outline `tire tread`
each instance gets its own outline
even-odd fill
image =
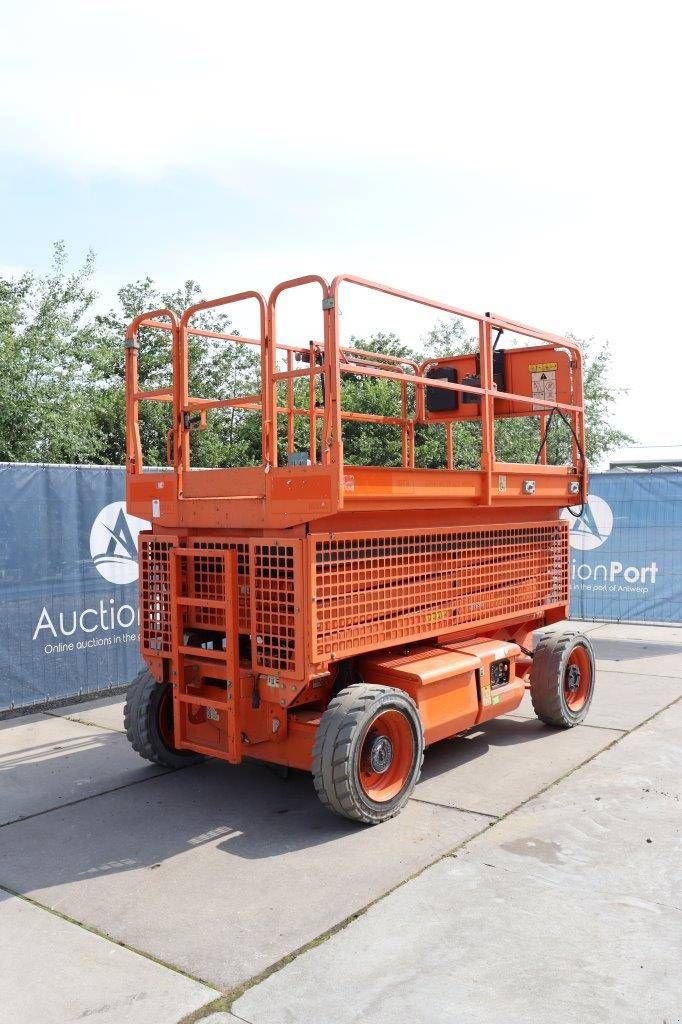
[[[203,759],[200,755],[190,752],[170,750],[161,742],[161,738],[150,728],[152,705],[160,687],[169,685],[165,683],[159,683],[148,669],[143,669],[135,678],[128,688],[124,709],[124,727],[127,738],[133,749],[144,759],[167,768],[178,768]]]
[[[373,812],[359,802],[353,790],[351,757],[354,733],[361,727],[364,718],[372,705],[390,695],[399,693],[402,701],[408,701],[421,736],[421,726],[417,707],[408,695],[391,687],[354,683],[342,690],[331,700],[320,721],[313,747],[312,758],[312,768],[315,790],[323,805],[341,816],[367,823],[374,824],[392,817],[401,810],[419,776],[423,762],[423,739],[418,745],[418,766],[411,785],[399,801],[384,812]]]
[[[594,690],[594,654],[588,638],[575,629],[567,628],[559,633],[544,635],[534,649],[530,691],[532,706],[538,718],[546,724],[565,729],[573,727],[583,721],[589,708]],[[586,647],[592,661],[592,689],[583,708],[574,713],[568,709],[562,697],[563,689],[563,675],[566,659],[578,642]]]

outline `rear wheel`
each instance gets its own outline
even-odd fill
[[[570,728],[582,722],[586,716],[592,700],[594,690],[595,662],[593,649],[587,637],[570,629],[559,633],[550,634],[539,641],[534,652],[530,680],[530,689],[533,706],[538,717],[547,724],[564,728]]]
[[[423,733],[416,705],[406,693],[389,687],[355,684],[341,691],[331,702],[321,718],[313,750],[313,773],[316,791],[323,804],[338,814],[364,823],[377,824],[397,814],[406,803],[419,777],[423,760]]]
[[[150,671],[145,668],[133,681],[128,688],[124,712],[124,724],[127,738],[136,752],[149,761],[171,768],[183,767],[194,761],[201,760],[201,756],[189,751],[178,750],[173,744],[173,715],[171,686],[167,683],[158,683]]]

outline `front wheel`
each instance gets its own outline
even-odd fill
[[[568,629],[561,632],[544,636],[535,648],[530,678],[530,690],[532,703],[537,716],[547,724],[563,728],[569,728],[581,723],[586,717],[594,694],[595,662],[593,649],[587,637],[575,631]]]
[[[397,814],[407,802],[420,775],[424,754],[423,734],[417,706],[405,692],[388,687],[354,684],[341,691],[329,704],[320,721],[313,750],[312,767],[316,791],[323,804],[339,815],[368,824],[378,824]]]

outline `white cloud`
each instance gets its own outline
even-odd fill
[[[656,22],[656,4],[648,6],[646,19],[628,4],[574,3],[561,11],[545,3],[394,3],[347,0],[342,4],[294,3],[148,2],[69,0],[59,4],[29,0],[4,12],[2,55],[5,143],[46,155],[77,170],[157,175],[171,168],[191,168],[232,178],[237,162],[249,158],[337,167],[393,160],[506,171],[523,179],[588,182],[610,176],[634,180],[650,167],[649,145],[665,154],[676,62],[673,36]]]
[[[174,271],[176,279],[193,273],[218,292],[255,284],[266,291],[277,280],[299,271],[348,269],[477,308],[490,308],[555,329],[612,338],[617,383],[631,385],[632,397],[620,405],[622,425],[644,440],[680,438],[676,409],[681,363],[676,297],[679,290],[680,181],[682,177],[677,126],[680,82],[675,5],[659,2],[643,5],[579,0],[564,6],[544,2],[420,3],[344,0],[343,4],[226,3],[118,0],[106,3],[26,0],[5,9],[0,44],[0,144],[5,154],[35,157],[75,176],[159,183],[177,171],[218,182],[246,203],[258,203],[252,168],[275,181],[282,168],[293,178],[318,171],[351,172],[379,179],[393,168],[423,183],[428,232],[419,232],[414,187],[390,195],[395,223],[405,222],[403,246],[376,234],[353,243],[351,230],[342,238],[320,226],[317,239],[284,236],[273,221],[271,249],[226,255],[219,239],[182,249],[188,266]],[[442,233],[428,193],[433,176],[439,174],[444,205],[449,175],[456,190],[473,177],[482,184],[471,200],[471,220],[455,237],[444,208]],[[309,331],[303,312],[290,328]],[[159,238],[159,267],[170,240]],[[107,240],[92,239],[102,256]]]

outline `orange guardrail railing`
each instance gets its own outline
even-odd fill
[[[199,426],[205,426],[207,411],[231,407],[262,413],[262,469],[267,473],[278,468],[281,460],[279,448],[286,449],[289,462],[295,453],[310,465],[326,467],[343,482],[343,423],[384,424],[399,429],[402,468],[415,469],[415,427],[430,421],[425,404],[427,389],[474,397],[478,410],[469,417],[481,423],[481,469],[485,484],[480,500],[489,505],[493,475],[517,464],[498,461],[495,452],[495,422],[503,402],[514,414],[538,417],[540,440],[536,466],[547,468],[547,431],[554,416],[563,420],[570,432],[571,467],[581,481],[581,493],[586,493],[587,472],[584,430],[582,352],[575,342],[493,313],[480,314],[351,275],[338,275],[330,284],[320,275],[308,275],[279,283],[266,301],[259,292],[251,290],[193,304],[179,317],[170,309],[158,309],[134,318],[126,333],[126,437],[128,473],[142,472],[143,458],[139,424],[139,406],[142,401],[170,402],[174,411],[166,454],[177,476],[177,496],[183,495],[182,476],[191,469],[189,436],[192,414],[200,414]],[[475,325],[478,341],[476,384],[427,376],[440,361],[432,357],[419,364],[411,359],[354,347],[343,347],[340,342],[340,291],[347,286],[376,292],[467,320]],[[492,331],[518,335],[548,349],[568,353],[570,372],[569,402],[499,389],[494,381]],[[189,338],[193,336],[256,347],[260,352],[261,392],[229,398],[194,396],[189,393]],[[284,292],[315,284],[321,291],[322,320],[320,340],[295,345],[279,340],[277,329],[277,302]],[[166,388],[140,390],[138,369],[139,333],[142,328],[158,329],[171,333],[172,383]],[[388,414],[343,408],[342,382],[349,377],[390,381],[397,385],[399,411]],[[191,321],[196,314],[245,301],[255,301],[258,306],[259,335],[250,337],[192,326]],[[445,469],[455,469],[451,424],[445,418]],[[307,420],[307,454],[296,453],[296,420]],[[296,387],[298,381],[307,381],[307,388]]]

